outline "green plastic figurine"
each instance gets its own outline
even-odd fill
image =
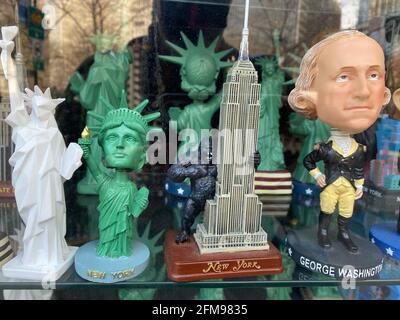
[[[262,69],[262,75],[260,105],[261,104],[258,137],[258,144],[257,148],[261,155],[261,162],[257,171],[273,171],[285,169],[283,153],[283,148],[280,137],[279,130],[279,122],[280,116],[279,111],[282,105],[281,98],[284,85],[292,84],[296,80],[290,80],[285,82],[285,71],[279,66],[280,55],[279,30],[274,30],[273,34],[273,38],[275,50],[275,55],[271,58],[264,57],[256,59],[256,65],[260,65]]]
[[[180,47],[168,41],[165,42],[174,50],[181,55],[181,57],[160,55],[160,59],[181,65],[180,71],[181,79],[181,89],[188,93],[189,98],[194,101],[190,104],[185,106],[183,110],[177,107],[173,107],[169,108],[169,113],[170,119],[177,122],[177,128],[178,132],[184,129],[191,129],[195,130],[197,137],[201,138],[201,129],[211,129],[211,120],[213,115],[219,108],[221,100],[221,94],[216,94],[216,81],[221,69],[232,65],[230,62],[221,61],[220,59],[227,55],[232,49],[216,52],[214,51],[218,42],[218,37],[206,48],[203,34],[201,30],[199,33],[197,46],[193,44],[182,31],[181,36],[186,47],[186,49]],[[190,145],[183,141],[179,147],[178,154],[185,154],[189,149]]]
[[[327,141],[330,136],[330,127],[326,124],[322,122],[318,119],[314,121],[307,119],[302,115],[298,113],[293,113],[289,115],[290,131],[293,135],[298,135],[304,137],[302,146],[293,175],[293,179],[303,183],[312,184],[316,184],[315,180],[304,167],[303,162],[304,157],[312,151],[315,143],[322,141]],[[324,164],[321,160],[317,165],[320,171],[324,173]]]
[[[77,72],[71,77],[70,81],[71,89],[74,93],[79,94],[79,99],[82,106],[92,113],[87,113],[86,120],[86,126],[90,128],[96,121],[96,115],[105,116],[107,111],[99,99],[101,95],[110,105],[117,105],[121,99],[121,93],[125,87],[125,83],[127,79],[129,71],[129,64],[132,63],[132,58],[127,47],[120,54],[111,50],[116,40],[115,35],[103,34],[98,33],[90,39],[96,45],[96,52],[94,58],[94,62],[90,69],[85,81],[81,74]],[[97,194],[97,184],[95,180],[88,169],[85,176],[78,184],[77,189],[79,194]],[[91,146],[91,152],[93,156],[100,165],[100,170],[107,172],[101,163],[102,154],[97,135],[92,135],[93,142]]]
[[[132,251],[133,230],[132,225],[132,220],[140,215],[148,205],[149,190],[143,187],[138,190],[134,182],[129,179],[128,172],[133,171],[139,171],[146,162],[146,137],[149,132],[157,129],[151,127],[147,124],[160,116],[158,112],[143,116],[140,114],[149,101],[145,100],[134,109],[129,109],[127,103],[125,95],[123,93],[120,104],[120,108],[116,108],[101,97],[102,102],[106,112],[106,116],[102,117],[95,112],[89,111],[96,121],[88,130],[96,134],[100,146],[104,153],[104,161],[107,168],[114,169],[114,173],[110,174],[105,173],[99,168],[99,163],[92,153],[91,148],[94,141],[84,133],[79,141],[84,152],[83,156],[91,173],[97,184],[100,202],[98,209],[100,213],[99,222],[99,241],[96,252],[98,256],[114,257],[130,256]]]

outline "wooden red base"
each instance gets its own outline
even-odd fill
[[[175,243],[177,232],[171,230],[167,232],[165,243],[165,260],[167,267],[168,278],[174,281],[181,282],[209,279],[215,279],[241,277],[275,274],[281,273],[283,270],[281,255],[278,249],[269,241],[270,250],[260,250],[237,252],[216,253],[206,254],[200,254],[198,247],[192,235],[190,241],[180,244]]]
[[[0,181],[0,198],[14,198],[14,190],[12,186],[11,182],[7,181]]]

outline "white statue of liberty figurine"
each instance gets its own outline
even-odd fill
[[[63,137],[59,130],[54,117],[55,108],[64,99],[52,99],[49,88],[44,93],[36,85],[33,91],[25,88],[26,94],[21,93],[18,83],[15,63],[11,56],[14,46],[14,41],[19,29],[15,26],[1,27],[2,37],[0,41],[1,53],[1,60],[5,76],[8,81],[11,111],[5,121],[12,127],[12,139],[15,145],[15,151],[8,161],[13,168],[12,179],[18,211],[25,225],[25,232],[23,238],[23,247],[19,254],[3,267],[3,273],[6,277],[42,280],[46,277],[51,280],[56,280],[72,263],[76,248],[68,247],[64,237],[66,233],[66,211],[63,182],[71,177],[73,173],[81,164],[82,150],[77,144],[71,143],[67,149]]]

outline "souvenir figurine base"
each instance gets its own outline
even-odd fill
[[[23,265],[21,262],[21,255],[18,255],[10,261],[3,266],[2,271],[4,276],[8,278],[20,279],[35,280],[42,281],[45,279],[55,281],[60,278],[73,263],[74,261],[74,256],[79,248],[73,246],[69,247],[70,252],[67,258],[63,263],[53,268],[47,267],[35,267],[27,265]]]
[[[165,182],[165,190],[170,194],[181,197],[187,198],[191,193],[191,188],[190,183],[184,183],[186,182],[180,183],[174,182],[170,179],[167,178]]]
[[[253,276],[262,275],[277,274],[283,271],[282,259],[279,251],[269,242],[270,250],[259,250],[236,252],[213,253],[207,254],[200,254],[197,244],[192,235],[189,241],[179,244],[174,243],[178,232],[170,230],[167,233],[165,241],[165,259],[167,267],[168,278],[174,281],[181,282],[209,279],[216,279]]]
[[[75,269],[79,276],[89,281],[103,283],[113,283],[130,279],[139,275],[145,270],[149,262],[150,256],[150,251],[146,245],[134,239],[132,247],[132,255],[128,257],[124,256],[117,258],[113,258],[96,255],[96,248],[99,240],[94,240],[80,247],[75,257]]]
[[[372,226],[369,233],[371,241],[384,253],[388,255],[394,259],[400,260],[400,234],[397,232],[395,223],[384,223],[378,224]]]
[[[0,198],[14,198],[14,190],[12,186],[11,182],[7,181],[0,181]]]
[[[317,228],[313,227],[305,229],[288,231],[287,240],[288,253],[296,263],[306,269],[339,279],[345,277],[349,277],[357,279],[367,279],[377,277],[382,268],[383,256],[379,249],[369,241],[356,235],[352,234],[352,238],[354,242],[358,247],[358,254],[350,253],[336,238],[336,234],[332,229],[330,238],[332,245],[330,249],[324,249],[320,247],[317,241]],[[354,268],[349,269],[344,266],[350,266]]]

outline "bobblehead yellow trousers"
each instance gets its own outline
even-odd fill
[[[353,186],[345,177],[340,177],[332,183],[325,187],[325,188],[320,194],[320,203],[321,211],[327,214],[332,214],[335,210],[337,203],[339,210],[339,215],[348,218],[352,217],[355,200],[355,196],[356,192]]]

